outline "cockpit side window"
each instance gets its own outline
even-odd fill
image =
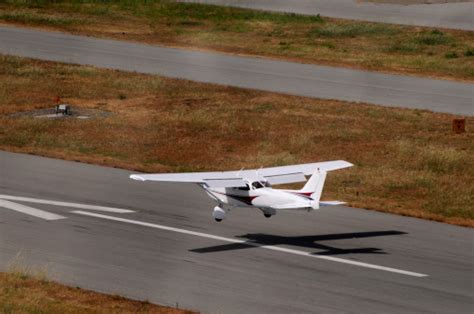
[[[247,183],[245,187],[239,187],[237,188],[238,190],[249,191],[250,189],[249,185]]]

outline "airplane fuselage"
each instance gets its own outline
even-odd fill
[[[315,202],[309,195],[301,193],[295,190],[286,190],[274,189],[269,187],[265,187],[254,189],[245,190],[237,188],[212,188],[204,187],[204,188],[211,198],[216,199],[220,205],[227,205],[231,207],[255,207],[260,209],[265,212],[272,212],[278,209],[299,209],[310,210],[315,209]]]

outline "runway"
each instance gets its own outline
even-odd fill
[[[472,313],[473,304],[473,230],[439,223],[346,207],[336,207],[311,213],[299,212],[281,212],[267,220],[260,212],[249,210],[233,210],[222,223],[215,223],[211,215],[214,204],[198,186],[139,182],[128,179],[129,171],[12,153],[0,152],[0,269],[5,270],[9,262],[21,251],[20,263],[47,269],[49,276],[66,284],[197,310],[207,313],[340,313],[353,312],[376,313],[424,312],[441,313]]]
[[[333,67],[312,65],[250,57],[234,56],[216,53],[167,48],[142,44],[77,36],[54,32],[48,32],[29,29],[0,26],[0,53],[47,60],[87,65],[121,70],[160,75],[175,78],[290,94],[327,99],[335,99],[353,102],[365,102],[379,105],[421,109],[472,116],[474,112],[473,99],[473,85],[468,83],[395,75]]]
[[[448,3],[432,4],[419,4],[409,5],[391,4],[371,3],[368,1],[344,0],[299,0],[295,1],[275,0],[270,1],[262,0],[189,0],[181,2],[205,3],[207,4],[226,5],[254,9],[312,15],[320,14],[329,17],[387,23],[424,26],[448,28],[467,30],[474,30],[474,2],[469,2]]]

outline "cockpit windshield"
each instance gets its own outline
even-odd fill
[[[270,184],[269,183],[265,181],[261,182],[260,181],[256,181],[252,183],[253,188],[255,189],[259,189],[265,187],[270,187]]]

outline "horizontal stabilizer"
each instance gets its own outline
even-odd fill
[[[134,180],[141,181],[146,181],[146,178],[142,177],[144,176],[137,175],[133,174],[135,175],[130,175],[130,178]]]
[[[346,202],[338,201],[321,201],[319,202],[320,206],[333,206],[342,205],[346,204]]]

